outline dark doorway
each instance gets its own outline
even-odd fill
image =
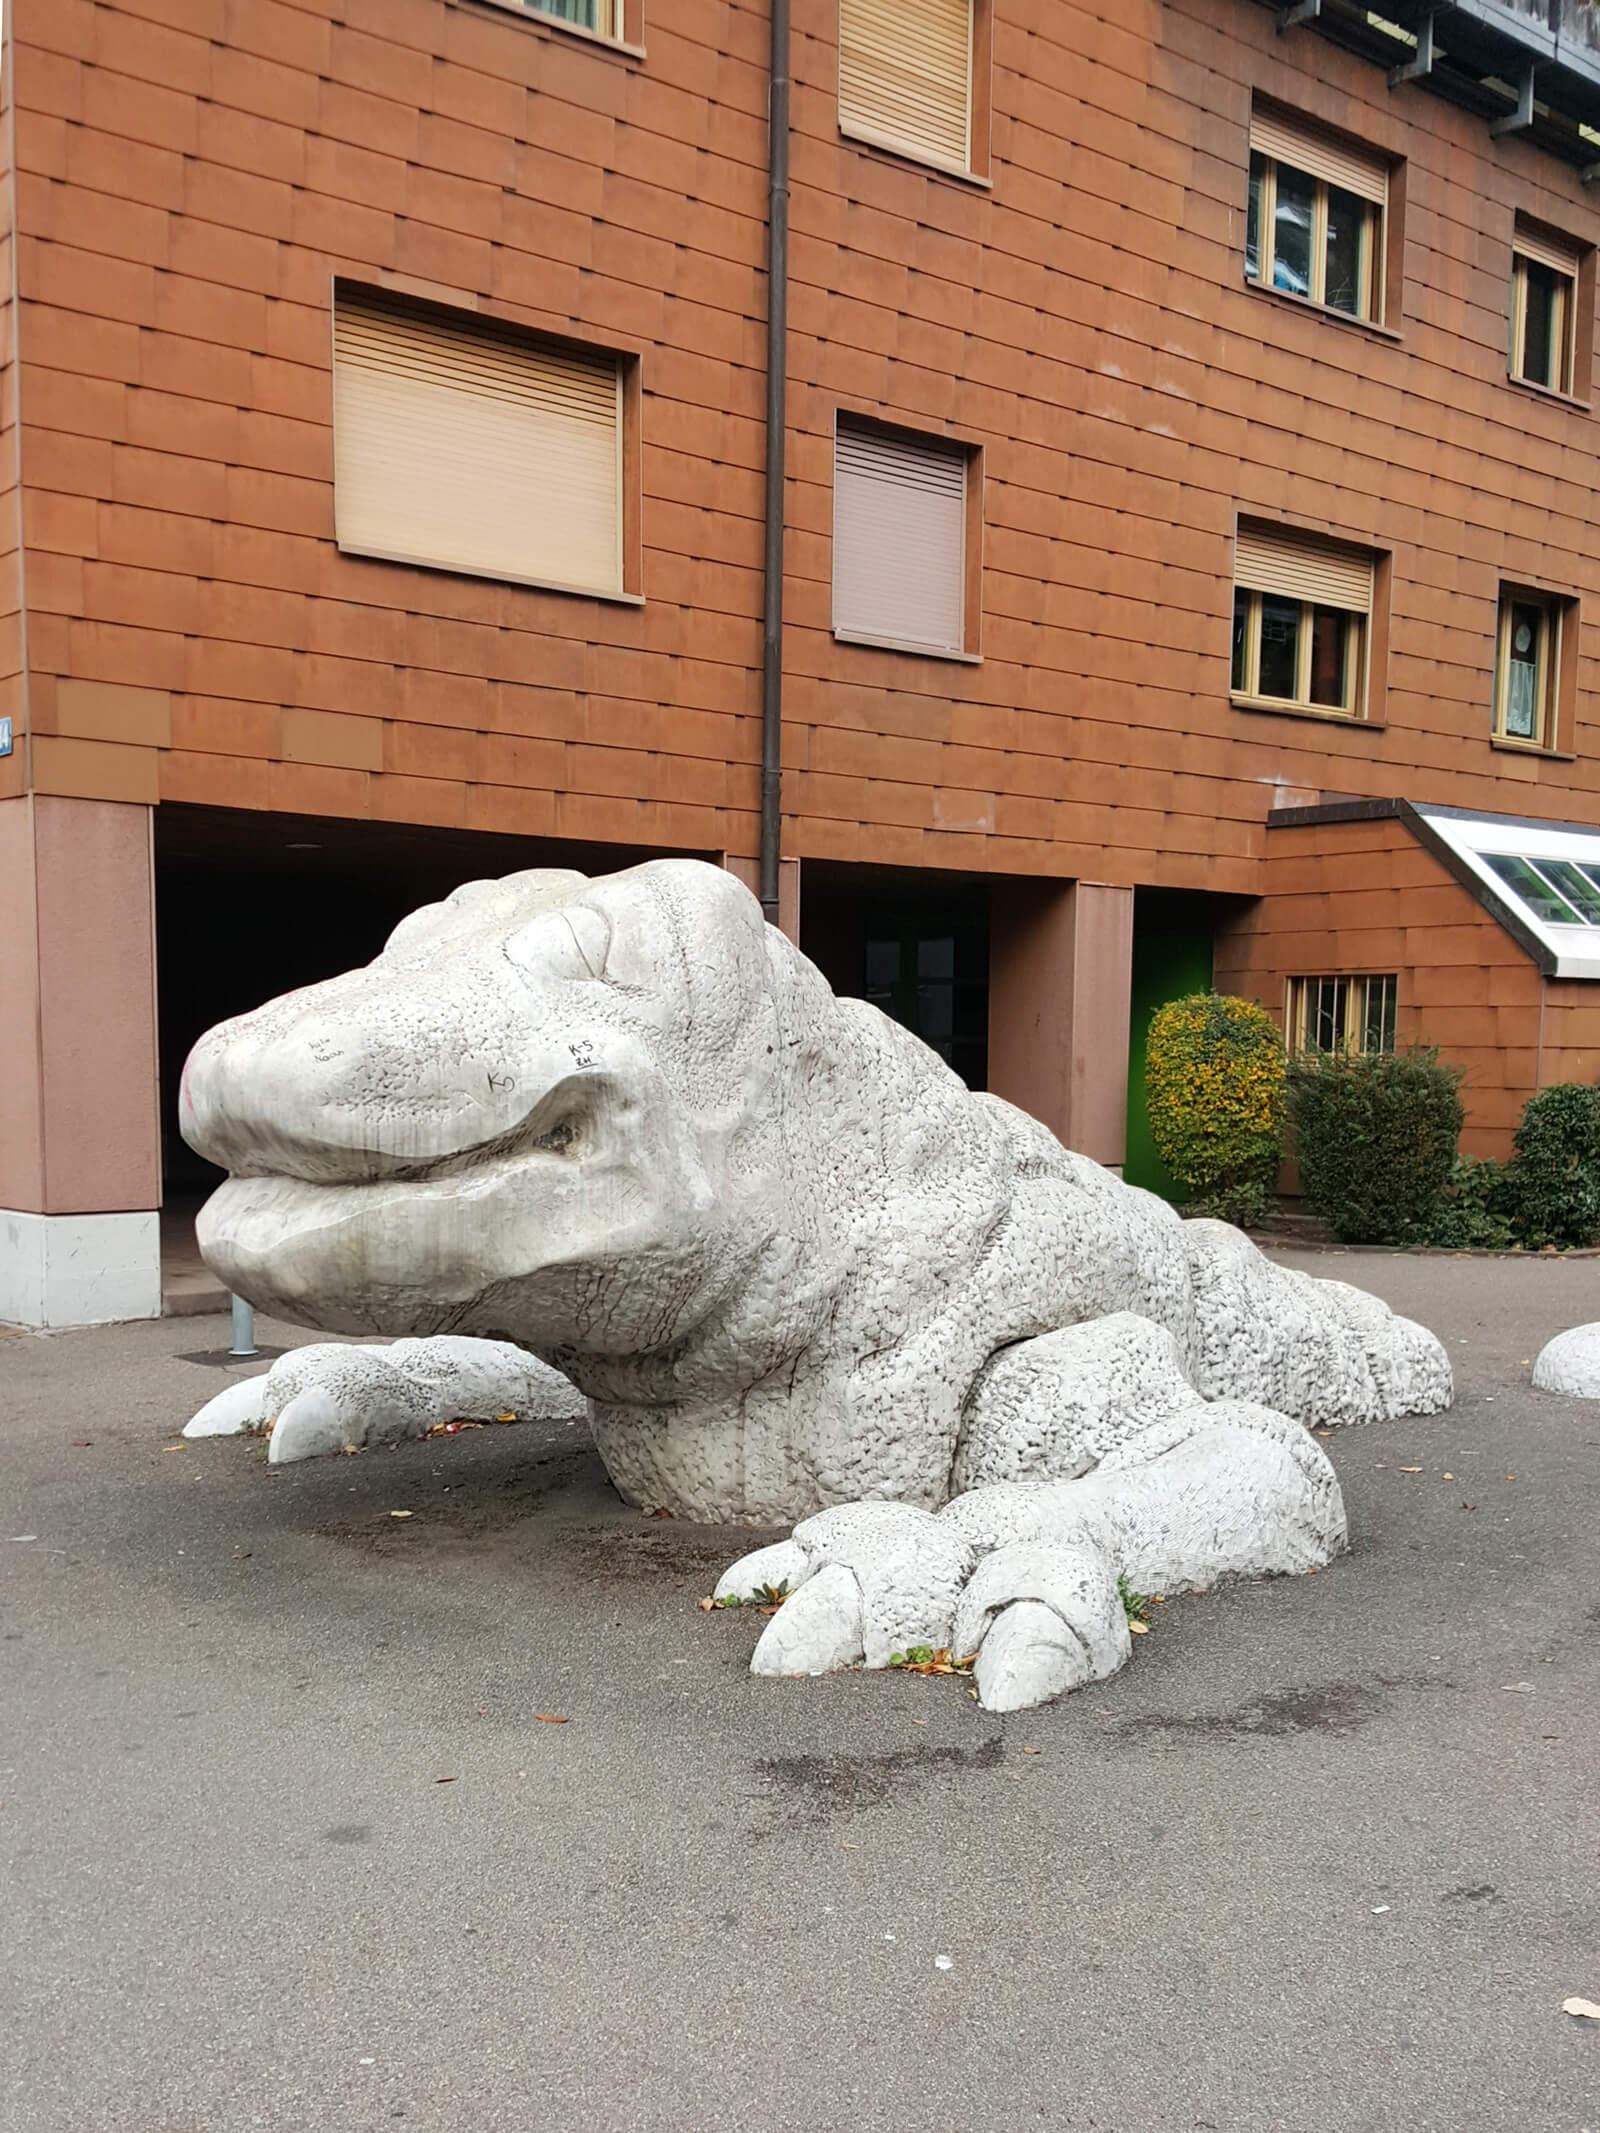
[[[216,1023],[282,993],[370,962],[403,916],[468,881],[536,867],[570,867],[586,873],[610,872],[663,854],[656,850],[574,844],[418,826],[164,805],[156,811],[157,954],[164,1181],[168,1201],[203,1197],[222,1175],[187,1148],[177,1130],[177,1089],[184,1061],[197,1038]]]
[[[806,862],[801,879],[801,945],[839,994],[868,999],[927,1043],[975,1090],[986,1085],[988,1041],[988,885],[985,879]]]

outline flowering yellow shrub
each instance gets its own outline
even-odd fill
[[[1189,1212],[1215,1214],[1232,1221],[1249,1221],[1263,1214],[1284,1139],[1286,1062],[1282,1038],[1274,1020],[1258,1003],[1209,991],[1187,995],[1160,1008],[1152,1019],[1147,1043],[1146,1096],[1151,1136],[1164,1163],[1190,1194]]]

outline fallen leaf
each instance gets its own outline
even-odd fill
[[[671,1519],[674,1515],[669,1509],[663,1507],[654,1509],[648,1516],[657,1519]]]
[[[512,1411],[508,1410],[497,1413],[494,1418],[495,1422],[506,1423],[514,1423],[519,1417]]]
[[[1570,2016],[1600,2021],[1600,2004],[1584,1998],[1572,1996],[1562,2002],[1562,2011]]]
[[[1424,1470],[1423,1466],[1403,1466],[1398,1469],[1399,1472],[1410,1474],[1421,1474]]]
[[[535,1718],[540,1722],[558,1725],[564,1725],[570,1722],[568,1717],[563,1715],[540,1713],[534,1713]]]
[[[433,1781],[438,1785],[444,1785],[453,1783],[458,1781],[456,1776],[446,1776],[438,1777]]]
[[[1148,1634],[1150,1625],[1148,1623],[1130,1618],[1128,1624],[1129,1629],[1132,1634],[1141,1636]]]
[[[715,1600],[712,1596],[701,1597],[697,1604],[700,1611],[705,1612],[715,1611],[716,1605]]]
[[[185,1450],[186,1446],[181,1443],[163,1445],[161,1448],[163,1452],[180,1452]]]
[[[1025,1755],[1038,1756],[1043,1752],[1037,1747],[1027,1746],[1020,1751]]]
[[[395,1509],[388,1512],[391,1518],[403,1520],[409,1519],[414,1515],[412,1511],[405,1509]]]

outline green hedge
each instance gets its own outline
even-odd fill
[[[1289,1067],[1288,1105],[1305,1204],[1328,1221],[1340,1242],[1397,1244],[1425,1242],[1454,1166],[1464,1111],[1460,1095],[1461,1069],[1444,1066],[1431,1048],[1404,1052],[1356,1054],[1308,1054]]]
[[[1526,1245],[1591,1246],[1600,1241],[1600,1089],[1579,1084],[1560,1084],[1541,1091],[1528,1101],[1514,1138],[1515,1155],[1506,1167],[1505,1186],[1512,1224]]]

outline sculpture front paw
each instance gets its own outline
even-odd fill
[[[1210,1586],[1222,1578],[1303,1572],[1326,1564],[1346,1543],[1343,1505],[1333,1468],[1305,1428],[1280,1414],[1242,1402],[1194,1403],[1119,1444],[1090,1475],[1061,1481],[998,1483],[959,1495],[937,1515],[902,1505],[865,1503],[830,1509],[796,1527],[792,1539],[737,1563],[718,1586],[719,1595],[747,1597],[786,1584],[793,1592],[762,1636],[751,1665],[760,1673],[820,1672],[851,1664],[887,1666],[895,1652],[921,1645],[973,1660],[978,1699],[989,1710],[1025,1709],[1114,1672],[1128,1659],[1132,1643],[1118,1573],[1139,1590],[1167,1595]]]
[[[448,1336],[367,1347],[321,1342],[290,1351],[259,1376],[231,1385],[205,1405],[184,1429],[185,1437],[268,1431],[270,1462],[278,1463],[421,1436],[444,1421],[506,1418],[578,1421],[586,1414],[586,1401],[559,1372],[511,1344]]]
[[[1017,1541],[981,1554],[957,1522],[904,1505],[863,1503],[826,1510],[796,1528],[791,1540],[743,1557],[718,1582],[717,1599],[751,1599],[787,1587],[790,1595],[769,1622],[751,1659],[752,1672],[770,1675],[817,1674],[855,1665],[881,1669],[917,1647],[950,1650],[958,1660],[972,1660],[979,1703],[998,1711],[1028,1708],[1115,1671],[1129,1656],[1130,1639],[1113,1569],[1092,1538],[1078,1533],[1069,1542]]]

